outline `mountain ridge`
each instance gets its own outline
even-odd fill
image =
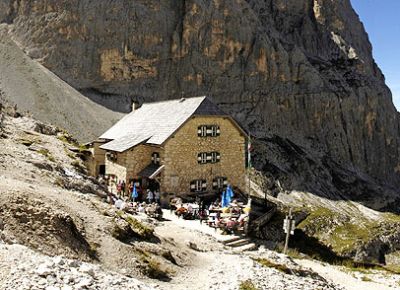
[[[12,37],[22,45],[29,56],[36,59],[74,87],[96,101],[108,105],[118,101],[118,110],[128,112],[132,100],[143,102],[187,96],[210,95],[223,109],[232,114],[259,139],[278,135],[310,150],[317,147],[345,168],[352,168],[361,175],[366,174],[384,184],[395,186],[400,185],[400,129],[399,114],[392,103],[390,91],[384,82],[384,77],[372,57],[372,47],[363,26],[348,0],[338,1],[323,0],[231,1],[218,0],[154,1],[114,1],[94,2],[82,0],[66,1],[59,0],[31,2],[27,1],[1,0],[0,22],[8,23]],[[261,159],[269,158],[260,152]]]

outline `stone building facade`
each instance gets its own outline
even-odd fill
[[[156,186],[160,192],[183,196],[188,195],[198,195],[220,193],[228,184],[245,192],[246,160],[246,134],[236,121],[230,116],[221,111],[206,97],[183,100],[164,102],[160,105],[145,104],[129,117],[129,115],[115,125],[116,129],[112,128],[102,136],[106,143],[96,148],[104,152],[105,173],[118,181],[123,180],[128,184],[133,181],[139,186],[145,188]],[[148,128],[136,133],[131,131],[133,125],[140,129],[138,122],[143,122],[143,127],[150,126],[145,122],[156,123],[155,128]],[[158,116],[165,111],[176,114],[172,116]],[[166,121],[166,118],[176,118],[177,121]],[[150,113],[155,114],[152,119],[148,117]],[[125,130],[126,134],[120,134],[119,130]],[[143,108],[144,112],[140,112]]]
[[[100,148],[100,146],[104,144],[106,142],[97,140],[85,145],[90,146],[91,153],[92,153],[85,163],[88,169],[89,174],[93,176],[104,175],[105,173],[105,158],[106,150]]]
[[[206,186],[200,192],[210,192],[220,190],[215,185],[216,179],[221,178],[228,183],[243,190],[245,189],[245,146],[246,138],[234,123],[228,118],[213,116],[193,116],[187,123],[178,130],[174,136],[167,141],[164,147],[165,156],[163,160],[165,167],[163,174],[163,181],[162,188],[166,192],[171,192],[182,193],[193,192],[193,182],[197,180],[205,181]],[[208,136],[204,137],[198,136],[198,128],[202,126],[218,126],[220,131],[219,136]],[[211,153],[213,152],[218,153],[219,159],[212,162],[201,163],[198,156],[204,153]]]

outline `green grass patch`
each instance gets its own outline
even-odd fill
[[[159,262],[147,251],[143,249],[139,248],[135,248],[136,253],[137,252],[139,259],[142,264],[141,267],[144,274],[151,278],[165,281],[169,281],[172,279],[168,276],[174,272],[166,268]]]
[[[373,282],[373,280],[366,276],[362,276],[361,279],[362,281],[367,282]]]
[[[283,264],[280,264],[276,263],[264,258],[259,258],[254,260],[265,267],[273,268],[285,274],[293,275],[301,277],[305,277],[320,278],[320,276],[316,273],[309,270],[300,269],[294,269],[290,268]]]
[[[169,274],[168,271],[164,270],[161,265],[161,263],[153,259],[149,259],[148,262],[147,266],[146,271],[149,277],[155,279],[164,280],[169,278]]]
[[[375,237],[379,232],[380,227],[378,222],[365,219],[360,217],[355,220],[351,217],[345,214],[338,213],[326,208],[319,207],[312,210],[308,216],[299,224],[297,228],[302,230],[308,235],[316,238],[331,249],[337,254],[345,256],[353,251],[361,244],[366,243]]]
[[[308,256],[304,254],[299,251],[298,249],[294,248],[288,248],[286,254],[287,255],[292,258],[295,259],[303,259],[307,257]],[[283,243],[281,243],[276,246],[275,251],[282,253],[283,253],[284,247]]]
[[[58,135],[57,138],[58,139],[64,143],[67,144],[72,145],[76,147],[79,147],[79,143],[70,135],[66,132],[64,131],[63,133]]]
[[[400,265],[385,265],[387,266],[383,266],[383,270],[384,269],[389,272],[391,273],[400,275]]]
[[[154,229],[142,223],[129,214],[125,214],[123,211],[119,210],[116,213],[118,217],[126,221],[129,225],[133,232],[140,238],[146,240],[150,240],[154,238]]]
[[[257,288],[251,280],[244,280],[246,281],[241,281],[239,285],[239,290],[259,290],[259,288]]]
[[[64,147],[64,151],[68,157],[75,160],[76,158],[75,154],[71,152],[71,151]]]
[[[351,223],[347,223],[336,227],[330,236],[331,240],[331,246],[336,252],[340,253],[344,253],[349,252],[356,248],[356,246],[362,243],[365,243],[374,238],[376,233],[378,232],[379,228],[378,224],[373,222],[360,222],[356,224]]]
[[[47,157],[48,160],[52,162],[55,162],[56,160],[52,154],[51,154],[49,150],[45,148],[41,148],[41,149],[37,151],[40,154],[46,157]]]
[[[75,169],[77,172],[82,173],[84,173],[82,174],[86,173],[86,168],[77,160],[73,160],[75,161],[71,162],[71,164]]]
[[[150,239],[154,237],[154,229],[147,226],[140,222],[136,219],[129,215],[128,215],[126,219],[125,219],[129,224],[132,230],[138,235],[142,238],[146,240]]]
[[[292,270],[285,265],[275,263],[267,259],[262,258],[255,259],[255,261],[265,267],[273,268],[283,273],[288,274],[293,274]]]

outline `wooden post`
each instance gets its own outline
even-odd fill
[[[293,217],[292,216],[292,208],[290,208],[289,211],[289,215],[285,217],[283,228],[286,234],[284,249],[283,254],[286,254],[288,249],[289,239],[290,235],[293,235],[295,226]]]

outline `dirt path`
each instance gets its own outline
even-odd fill
[[[303,266],[311,269],[316,272],[327,280],[332,281],[341,285],[347,290],[359,290],[363,289],[374,290],[387,290],[400,289],[400,286],[396,287],[395,283],[391,286],[371,281],[363,281],[341,270],[337,267],[329,265],[325,265],[319,262],[305,259],[300,259],[295,261]],[[367,278],[372,280],[374,278]]]
[[[177,290],[198,289],[196,290],[216,289],[237,289],[239,281],[245,280],[251,278],[251,269],[253,265],[253,261],[247,257],[235,255],[224,249],[223,245],[216,241],[215,237],[214,230],[196,221],[189,221],[177,218],[166,211],[164,216],[166,220],[156,228],[157,235],[173,240],[178,247],[185,248],[191,243],[200,250],[193,252],[188,258],[187,265],[174,275],[173,279],[167,283],[157,283],[159,288],[165,290],[173,289]]]

